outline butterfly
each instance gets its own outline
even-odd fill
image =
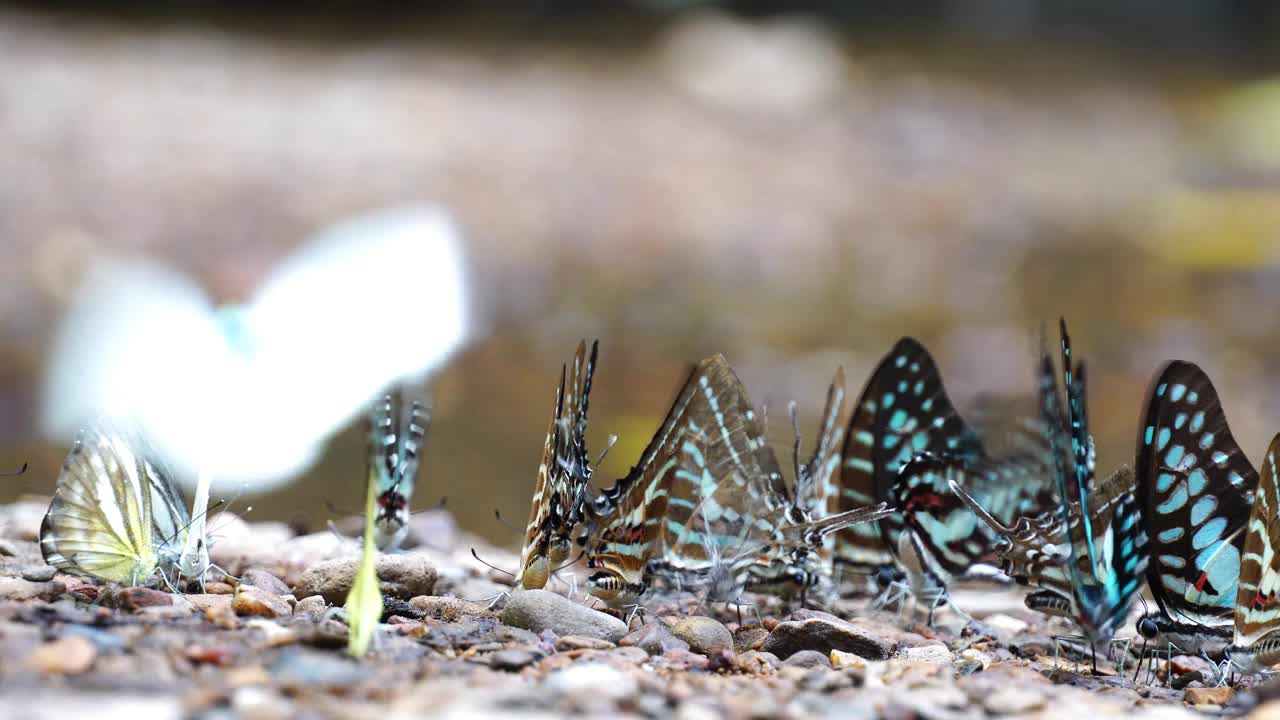
[[[363,657],[367,652],[383,610],[383,602],[377,570],[377,536],[381,509],[378,504],[379,492],[379,478],[372,474],[367,485],[365,508],[365,527],[363,537],[362,553],[353,582],[344,603],[349,628],[348,643],[348,653],[354,657]]]
[[[1277,598],[1280,588],[1280,514],[1280,435],[1276,435],[1268,448],[1259,473],[1259,479],[1247,525],[1234,608],[1234,633],[1231,645],[1226,652],[1232,666],[1245,673],[1254,673],[1280,662],[1280,602]]]
[[[588,461],[585,436],[589,398],[598,352],[598,341],[593,343],[588,357],[584,340],[579,344],[574,358],[572,378],[566,393],[565,368],[557,388],[555,410],[547,431],[535,482],[530,515],[522,548],[517,584],[524,589],[540,589],[545,586],[554,567],[564,562],[571,552],[577,530],[586,519],[586,505],[590,499],[590,479],[593,471]]]
[[[1125,618],[1139,588],[1148,563],[1148,539],[1136,497],[1134,473],[1124,466],[1101,482],[1095,482],[1096,457],[1092,438],[1088,431],[1083,365],[1072,366],[1070,341],[1064,320],[1060,324],[1062,364],[1062,403],[1058,397],[1057,381],[1042,394],[1042,412],[1049,436],[1059,507],[1034,518],[1020,517],[1011,528],[994,518],[953,479],[950,489],[1002,538],[996,548],[1004,571],[1021,583],[1040,588],[1025,598],[1028,608],[1073,619],[1092,643],[1108,641]]]
[[[390,551],[399,547],[408,533],[409,505],[415,487],[420,453],[430,421],[430,410],[421,402],[414,400],[406,411],[402,392],[384,395],[371,409],[368,442],[368,464],[369,482],[375,487],[377,511],[375,517],[375,543],[379,550]]]
[[[47,378],[42,422],[45,433],[63,438],[101,417],[129,424],[166,463],[186,476],[206,475],[219,484],[251,483],[260,491],[291,480],[317,460],[328,438],[366,411],[368,400],[397,382],[414,381],[441,366],[465,339],[467,324],[466,280],[457,231],[446,213],[433,207],[374,212],[339,224],[320,233],[274,269],[243,304],[216,306],[204,290],[183,274],[148,260],[118,258],[102,260],[90,270],[57,330]],[[404,308],[422,308],[426,316],[406,323]]]
[[[830,475],[839,461],[832,458],[840,439],[828,429],[836,424],[843,395],[842,371],[829,394],[822,438],[812,461],[796,470],[801,484],[795,497],[787,488],[778,461],[766,439],[763,418],[757,414],[740,380],[721,354],[700,361],[689,376],[665,420],[632,472],[596,501],[596,514],[608,517],[615,496],[631,491],[631,487],[651,476],[666,477],[660,469],[671,466],[672,479],[658,552],[653,552],[649,570],[682,586],[706,585],[711,577],[718,596],[737,596],[743,588],[785,594],[802,593],[825,577],[821,565],[829,534],[863,518],[862,511],[811,521],[806,503],[819,513],[832,504]]]
[[[1137,496],[1151,545],[1146,581],[1160,612],[1148,613],[1138,621],[1138,631],[1146,640],[1167,639],[1186,652],[1198,651],[1207,642],[1229,642],[1248,517],[1259,476],[1233,438],[1216,390],[1207,375],[1192,362],[1174,361],[1167,364],[1152,380],[1138,443],[1136,474]]]
[[[891,500],[900,469],[916,456],[925,453],[964,460],[983,456],[983,449],[978,437],[959,415],[945,392],[937,365],[926,349],[917,341],[908,337],[900,339],[874,370],[854,408],[845,438],[840,479],[839,509],[846,510]],[[836,562],[862,572],[874,573],[896,566],[895,551],[905,522],[901,512],[896,512],[878,522],[858,525],[837,536]]]
[[[140,444],[135,437],[94,428],[81,432],[60,469],[52,501],[40,527],[40,546],[45,562],[68,574],[115,583],[134,585],[162,582],[171,587],[181,572],[180,561],[192,522],[182,494],[163,465],[137,450]],[[192,564],[208,567],[207,544],[201,537],[193,554]]]

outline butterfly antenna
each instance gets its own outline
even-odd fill
[[[225,504],[225,500],[220,500],[211,505],[191,519],[188,523],[178,529],[164,540],[165,543],[171,542],[180,534],[187,530],[199,519],[206,516],[211,511]]]
[[[606,445],[599,455],[595,464],[597,467],[602,464],[607,454],[617,442],[618,438],[617,434],[610,434],[607,439]]]
[[[24,462],[21,467],[21,468],[16,471],[4,473],[0,473],[0,477],[10,477],[19,476],[25,473],[28,468],[28,463]]]
[[[514,573],[512,573],[496,566],[480,558],[480,557],[473,546],[470,551],[474,558],[479,562],[489,568],[496,571],[516,579]]]
[[[586,552],[585,549],[580,552],[578,556],[571,560],[552,570],[550,574],[554,574],[568,567],[572,566],[581,560],[585,556]]]

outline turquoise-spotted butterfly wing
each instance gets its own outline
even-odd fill
[[[893,489],[902,466],[918,454],[927,453],[966,460],[984,455],[978,437],[959,415],[945,392],[937,365],[926,349],[913,338],[902,338],[877,366],[854,407],[845,439],[840,479],[840,511],[844,511],[892,500]],[[854,526],[838,534],[836,556],[841,564],[869,570],[895,563],[893,552],[905,522],[901,513],[894,513],[879,521]]]
[[[1144,422],[1140,428],[1136,466],[1138,498],[1150,538],[1152,559],[1147,572],[1149,589],[1161,610],[1169,618],[1202,625],[1227,625],[1232,621],[1246,525],[1259,476],[1232,436],[1216,390],[1207,375],[1195,364],[1173,360],[1156,375],[1149,390]]]

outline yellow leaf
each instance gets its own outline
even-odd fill
[[[367,493],[365,526],[362,557],[351,589],[346,599],[344,606],[348,616],[349,630],[348,652],[358,659],[366,654],[382,613],[383,603],[376,568],[377,553],[374,538],[375,513],[376,509],[374,484],[370,482]]]

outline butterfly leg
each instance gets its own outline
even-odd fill
[[[1117,668],[1117,673],[1119,677],[1123,678],[1125,674],[1132,639],[1128,638],[1123,639],[1113,638],[1108,644],[1107,655],[1107,659],[1111,660]]]
[[[1143,637],[1142,645],[1141,645],[1138,658],[1135,667],[1135,674],[1133,680],[1136,686],[1138,680],[1138,676],[1142,669],[1144,662],[1147,644],[1147,638]]]

